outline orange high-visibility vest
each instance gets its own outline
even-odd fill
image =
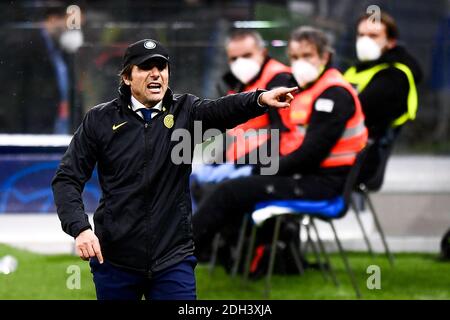
[[[267,134],[258,132],[258,129],[269,129],[270,123],[268,113],[251,119],[244,123],[239,125],[232,129],[226,132],[233,137],[235,141],[229,145],[226,152],[226,162],[233,162],[254,150],[266,142],[269,139],[270,135],[267,131]],[[291,68],[273,59],[269,59],[263,69],[259,78],[254,82],[243,89],[243,92],[255,91],[257,89],[266,89],[267,85],[277,74],[284,73],[291,73]],[[250,129],[254,129],[255,131],[244,133]],[[229,95],[237,92],[229,91]]]
[[[351,165],[355,162],[357,153],[366,145],[368,134],[367,129],[364,124],[364,117],[359,99],[356,92],[350,84],[346,81],[338,70],[334,69],[329,69],[323,74],[313,86],[296,95],[291,103],[290,112],[290,121],[297,126],[297,137],[299,138],[296,142],[297,146],[292,145],[291,152],[298,148],[302,143],[307,132],[307,128],[311,114],[318,98],[324,91],[331,87],[341,87],[345,89],[352,95],[355,105],[355,113],[347,122],[343,134],[331,150],[328,156],[321,162],[321,167],[333,167]]]

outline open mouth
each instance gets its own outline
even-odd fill
[[[147,85],[147,89],[151,90],[149,91],[156,94],[157,94],[161,92],[162,85],[158,83],[150,83]]]

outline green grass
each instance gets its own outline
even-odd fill
[[[423,254],[397,254],[394,268],[390,267],[386,259],[382,256],[376,256],[374,260],[365,253],[350,253],[350,262],[356,274],[364,299],[450,299],[450,263],[437,261],[435,255]],[[68,255],[40,255],[2,245],[0,245],[0,257],[9,254],[15,256],[19,262],[18,269],[13,273],[8,275],[0,274],[0,299],[95,299],[95,292],[88,264],[76,257]],[[271,299],[355,299],[354,293],[338,255],[332,255],[332,262],[341,285],[337,288],[330,281],[326,282],[320,272],[309,270],[302,276],[293,275],[289,276],[283,276],[275,275],[272,280]],[[216,268],[214,274],[210,277],[207,265],[199,265],[196,270],[198,299],[264,299],[264,279],[243,283],[240,278],[232,279],[220,268]],[[378,265],[381,270],[381,290],[369,290],[366,286],[366,281],[369,276],[366,272],[368,265]],[[72,265],[79,266],[81,271],[81,289],[67,290],[66,283],[69,276],[66,269]]]
[[[88,263],[76,257],[68,255],[40,255],[2,245],[0,245],[0,257],[7,255],[13,255],[18,261],[18,266],[17,271],[8,275],[0,274],[0,300],[3,299],[95,299],[95,291]],[[67,273],[67,268],[72,265],[80,266],[81,274],[80,290],[69,290],[66,286],[66,282],[70,274]]]

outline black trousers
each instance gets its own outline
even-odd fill
[[[223,182],[215,186],[200,202],[197,210],[193,216],[193,228],[195,240],[196,250],[202,250],[206,246],[210,246],[214,235],[226,227],[232,227],[238,229],[244,215],[253,211],[256,203],[267,200],[282,199],[303,199],[318,200],[331,198],[341,194],[345,180],[347,174],[337,174],[335,175],[306,175],[296,179],[292,177],[278,176],[253,176],[235,179]]]

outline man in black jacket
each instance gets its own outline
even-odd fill
[[[191,204],[189,188],[190,160],[180,163],[174,159],[174,151],[178,145],[173,137],[179,132],[194,134],[194,121],[201,121],[202,129],[216,128],[222,131],[264,113],[268,107],[288,107],[292,97],[291,92],[297,88],[280,88],[266,92],[258,91],[234,95],[214,100],[202,100],[190,94],[173,95],[169,87],[169,56],[167,50],[156,40],[144,39],[129,46],[125,52],[119,98],[92,108],[86,115],[81,125],[76,132],[63,158],[52,183],[56,206],[64,231],[75,238],[77,252],[82,259],[90,259],[98,299],[140,299],[144,295],[146,299],[195,299],[195,280],[193,271],[196,261],[193,255],[194,247],[191,228]],[[92,230],[82,203],[81,192],[97,163],[102,194],[99,206],[94,214],[95,234]],[[191,138],[188,152],[192,153],[194,146]]]
[[[416,85],[422,80],[422,72],[418,63],[398,41],[399,32],[395,20],[389,15],[382,11],[379,21],[372,19],[371,15],[365,14],[357,22],[357,34],[356,49],[359,62],[344,73],[345,78],[354,85],[359,93],[359,98],[366,118],[365,122],[369,132],[369,137],[374,140],[374,144],[369,151],[366,162],[362,168],[360,180],[366,182],[375,176],[381,164],[385,165],[395,138],[404,124],[409,120],[415,120],[418,103],[418,95]]]

